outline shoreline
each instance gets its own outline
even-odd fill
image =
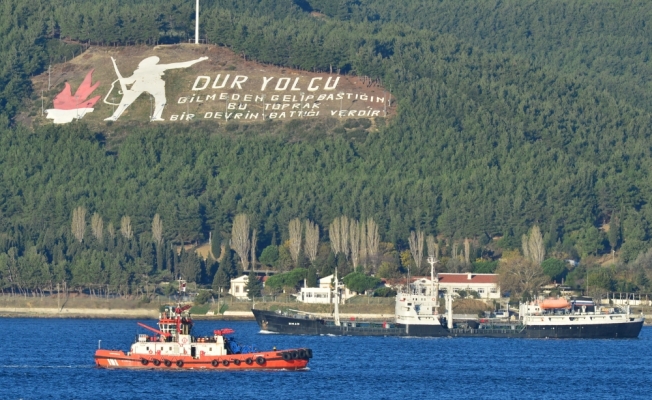
[[[84,319],[158,319],[159,313],[157,310],[149,309],[108,309],[86,308],[71,308],[65,307],[60,310],[58,308],[40,307],[0,307],[0,318],[42,318],[46,319],[57,318]],[[255,321],[252,311],[227,311],[223,314],[193,314],[193,319],[198,320],[220,320],[243,321]],[[388,320],[393,318],[393,315],[385,314],[364,314],[342,313],[339,316],[344,319],[379,320]],[[324,318],[332,317],[331,313],[314,313],[314,315]]]
[[[149,309],[106,309],[84,308],[69,308],[65,307],[60,310],[57,308],[35,307],[0,307],[0,318],[43,318],[47,319],[51,318],[92,319],[158,319],[159,313],[157,310]],[[226,311],[224,315],[192,315],[195,320],[255,320],[251,312]]]

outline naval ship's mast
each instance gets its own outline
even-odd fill
[[[340,326],[339,309],[339,288],[337,271],[337,267],[335,268],[334,279],[334,322],[335,326]]]
[[[439,310],[438,309],[439,305],[438,303],[439,293],[439,283],[435,273],[434,266],[438,263],[438,259],[435,257],[428,257],[427,261],[431,266],[431,296],[435,298],[435,309]]]

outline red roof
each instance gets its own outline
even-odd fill
[[[439,282],[444,283],[461,283],[459,284],[468,283],[480,284],[483,283],[497,283],[498,279],[498,274],[483,274],[461,273],[438,273]]]

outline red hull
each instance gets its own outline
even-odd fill
[[[224,370],[267,370],[274,369],[293,370],[306,369],[309,359],[293,359],[287,360],[283,358],[283,354],[292,350],[264,352],[259,352],[248,354],[239,354],[193,358],[189,356],[167,356],[140,354],[129,355],[119,350],[110,350],[98,349],[95,354],[95,361],[97,366],[103,368],[153,369],[201,369]]]

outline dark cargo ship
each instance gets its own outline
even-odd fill
[[[519,338],[638,338],[644,322],[643,315],[631,315],[628,306],[623,309],[598,307],[591,300],[583,299],[569,301],[565,299],[548,299],[520,305],[517,319],[513,321],[502,319],[483,319],[464,321],[454,321],[452,313],[452,296],[446,296],[447,315],[438,315],[438,287],[433,267],[431,284],[426,285],[415,282],[397,293],[395,311],[395,322],[374,322],[340,321],[338,309],[338,290],[335,290],[335,311],[333,319],[320,318],[309,314],[252,310],[258,324],[263,331],[286,334],[309,335],[389,336],[434,337],[496,337]],[[430,260],[432,267],[436,261]]]

